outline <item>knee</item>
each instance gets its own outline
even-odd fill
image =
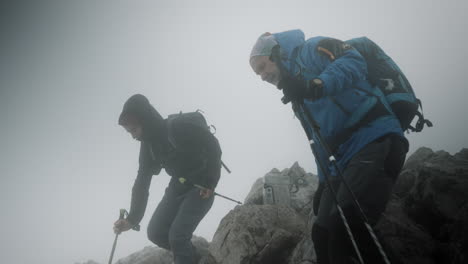
[[[178,251],[178,249],[183,249],[187,246],[186,245],[191,243],[190,241],[191,239],[191,235],[185,234],[183,232],[179,232],[179,230],[171,229],[168,236],[168,241],[172,250],[174,251]]]
[[[148,228],[147,233],[147,235],[148,239],[159,247],[161,248],[168,249],[168,251],[170,247],[169,244],[169,240],[167,232],[166,233],[162,232],[160,232],[156,229],[152,229]]]
[[[314,243],[318,243],[326,241],[328,238],[328,231],[327,229],[316,224],[315,223],[312,227],[311,234],[311,238]]]
[[[337,211],[331,214],[329,223],[330,227],[329,229],[330,233],[330,237],[337,239],[338,238],[348,237],[348,233],[347,228],[345,225],[345,220],[346,223],[353,233],[362,233],[362,230],[366,228],[364,224],[363,220],[358,210],[352,206],[346,206],[342,208],[342,210],[344,215],[344,219]]]

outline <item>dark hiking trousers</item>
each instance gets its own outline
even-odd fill
[[[174,191],[171,187],[168,187],[162,199],[156,209],[149,223],[147,232],[149,240],[162,248],[173,251],[175,264],[192,264],[196,263],[197,259],[196,253],[191,242],[192,235],[198,225],[203,218],[212,206],[214,200],[213,196],[207,199],[201,199],[198,188],[192,188],[182,193]]]
[[[352,190],[368,219],[370,226],[374,226],[383,212],[390,197],[395,182],[403,165],[407,151],[407,143],[397,135],[387,135],[369,144],[353,157],[343,172],[343,178]],[[312,229],[312,238],[317,256],[318,264],[341,264],[356,263],[351,260],[358,259],[346,229],[336,207],[334,199],[327,185],[323,192],[317,217]],[[364,224],[358,210],[354,204],[351,196],[346,188],[336,176],[331,183],[337,195],[338,201],[343,210],[365,263],[377,264],[384,263],[383,259]]]

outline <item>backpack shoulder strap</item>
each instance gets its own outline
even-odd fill
[[[181,111],[180,113],[176,114],[169,115],[167,119],[167,131],[169,144],[175,149],[177,148],[176,139],[175,141],[174,132],[174,127],[173,129],[174,124],[174,120],[178,118],[182,113]]]

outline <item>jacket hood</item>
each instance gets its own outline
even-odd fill
[[[284,66],[288,67],[289,65],[288,61],[292,54],[295,48],[301,45],[305,42],[305,37],[304,32],[298,29],[294,29],[296,30],[292,30],[276,33],[273,34],[280,47],[280,54],[282,62]]]
[[[149,139],[149,136],[155,136],[163,134],[165,130],[164,127],[164,119],[158,112],[150,103],[148,99],[143,95],[139,94],[135,94],[128,99],[124,104],[123,109],[119,117],[119,124],[122,125],[125,117],[129,116],[137,121],[142,125],[143,129],[143,139]]]

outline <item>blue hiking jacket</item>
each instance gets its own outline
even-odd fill
[[[353,48],[348,49],[340,56],[333,60],[318,49],[322,40],[330,39],[325,37],[315,37],[305,40],[302,30],[292,30],[273,34],[280,46],[280,53],[282,68],[292,76],[306,80],[311,80],[315,78],[321,79],[323,83],[324,97],[314,101],[303,99],[304,109],[310,113],[318,124],[322,137],[333,149],[337,164],[342,172],[353,156],[369,143],[382,136],[392,133],[397,134],[404,138],[402,129],[397,119],[392,112],[382,93],[378,89],[374,89],[367,80],[367,65],[363,57]],[[331,165],[322,145],[317,147],[318,155],[314,158],[319,160],[328,170],[331,176],[337,176],[336,169]],[[312,137],[314,142],[318,142],[316,135],[305,117],[296,112],[297,117],[306,123],[304,128]],[[363,123],[371,112],[380,107],[383,114],[371,119],[367,122]],[[324,182],[324,176],[318,165],[318,174],[320,182]]]

